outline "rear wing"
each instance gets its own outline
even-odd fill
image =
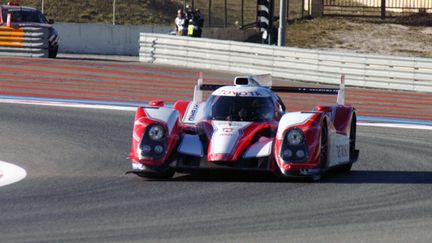
[[[346,75],[342,74],[339,88],[326,88],[304,87],[298,87],[276,86],[271,86],[271,81],[264,81],[265,84],[270,84],[269,86],[265,85],[259,85],[264,82],[259,82],[256,76],[236,77],[235,84],[239,85],[260,86],[267,87],[271,90],[275,92],[293,93],[316,94],[338,95],[337,98],[337,104],[341,105],[345,105],[345,76]],[[203,84],[203,74],[204,73],[200,72],[198,82],[195,86],[194,93],[194,102],[201,102],[203,98],[203,91],[213,91],[217,89],[227,85],[211,84]],[[260,75],[259,78],[265,77],[264,75]],[[250,80],[246,83],[246,79]]]

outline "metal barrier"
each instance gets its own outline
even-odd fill
[[[353,1],[341,0],[324,0],[323,2],[324,10],[322,14],[332,16],[362,16],[377,17],[381,16],[382,18],[389,17],[405,16],[409,14],[425,12],[432,13],[432,1],[428,0],[357,0]]]
[[[41,27],[27,27],[13,28],[4,26],[0,26],[0,56],[9,56],[32,57],[48,57],[48,37],[49,33],[47,28]]]
[[[303,81],[336,84],[340,82],[340,75],[345,73],[347,85],[367,87],[428,92],[432,92],[432,59],[426,58],[387,56],[325,51],[271,46],[240,42],[193,38],[154,34],[140,33],[140,61],[145,62],[184,66],[194,68],[202,68],[255,74],[270,73],[275,77]]]

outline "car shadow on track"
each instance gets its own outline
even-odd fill
[[[417,184],[432,184],[432,171],[427,172],[419,171],[376,171],[358,170],[343,174],[340,174],[333,172],[328,173],[320,182],[323,183],[330,183],[353,184]]]
[[[247,172],[225,171],[219,171],[204,171],[194,172],[190,174],[185,174],[177,173],[173,179],[164,180],[164,181],[187,182],[250,182],[254,182],[277,183],[290,182],[299,183],[306,182],[310,182],[310,180],[305,178],[283,178],[277,177],[270,173],[262,172]]]
[[[358,170],[347,173],[327,172],[321,180],[314,183],[356,184],[432,184],[432,172],[410,171],[375,171]],[[252,182],[291,183],[310,183],[313,181],[302,178],[279,178],[267,173],[245,173],[229,172],[210,171],[206,172],[199,172],[191,174],[177,174],[173,179],[163,180],[158,180],[156,181],[189,182]]]
[[[176,177],[171,180],[176,181],[183,181],[194,182],[192,181],[201,182],[283,182],[283,180],[274,176],[269,173],[247,172],[234,172],[228,171],[230,172],[212,171],[203,171],[199,172],[195,172],[191,174],[176,174]]]

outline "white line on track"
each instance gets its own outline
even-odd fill
[[[0,103],[18,104],[47,106],[58,107],[76,108],[95,109],[111,110],[126,111],[136,111],[136,107],[128,106],[107,105],[93,104],[85,104],[65,102],[49,101],[28,100],[14,99],[0,99]],[[362,122],[358,122],[358,125],[365,126],[381,127],[396,128],[411,129],[432,130],[432,126],[425,125],[405,124],[396,123]]]
[[[96,109],[112,110],[127,111],[136,111],[136,107],[122,106],[107,105],[89,104],[69,103],[65,102],[43,101],[28,100],[10,99],[0,99],[0,103],[16,104],[35,105],[45,106],[60,107],[75,108]]]
[[[422,125],[408,124],[404,124],[386,123],[373,123],[359,122],[356,124],[364,126],[380,127],[395,128],[411,129],[428,130],[432,130],[432,126]]]
[[[15,183],[25,178],[27,174],[27,173],[24,169],[13,164],[2,161],[0,161],[0,187]]]

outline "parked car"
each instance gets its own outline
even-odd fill
[[[59,47],[59,37],[58,33],[53,26],[54,22],[53,20],[48,20],[38,9],[24,6],[20,6],[16,4],[11,3],[7,5],[0,5],[0,26],[5,26],[8,22],[8,16],[10,13],[10,23],[12,27],[40,27],[48,29],[48,56],[51,58],[55,58],[57,55]]]

